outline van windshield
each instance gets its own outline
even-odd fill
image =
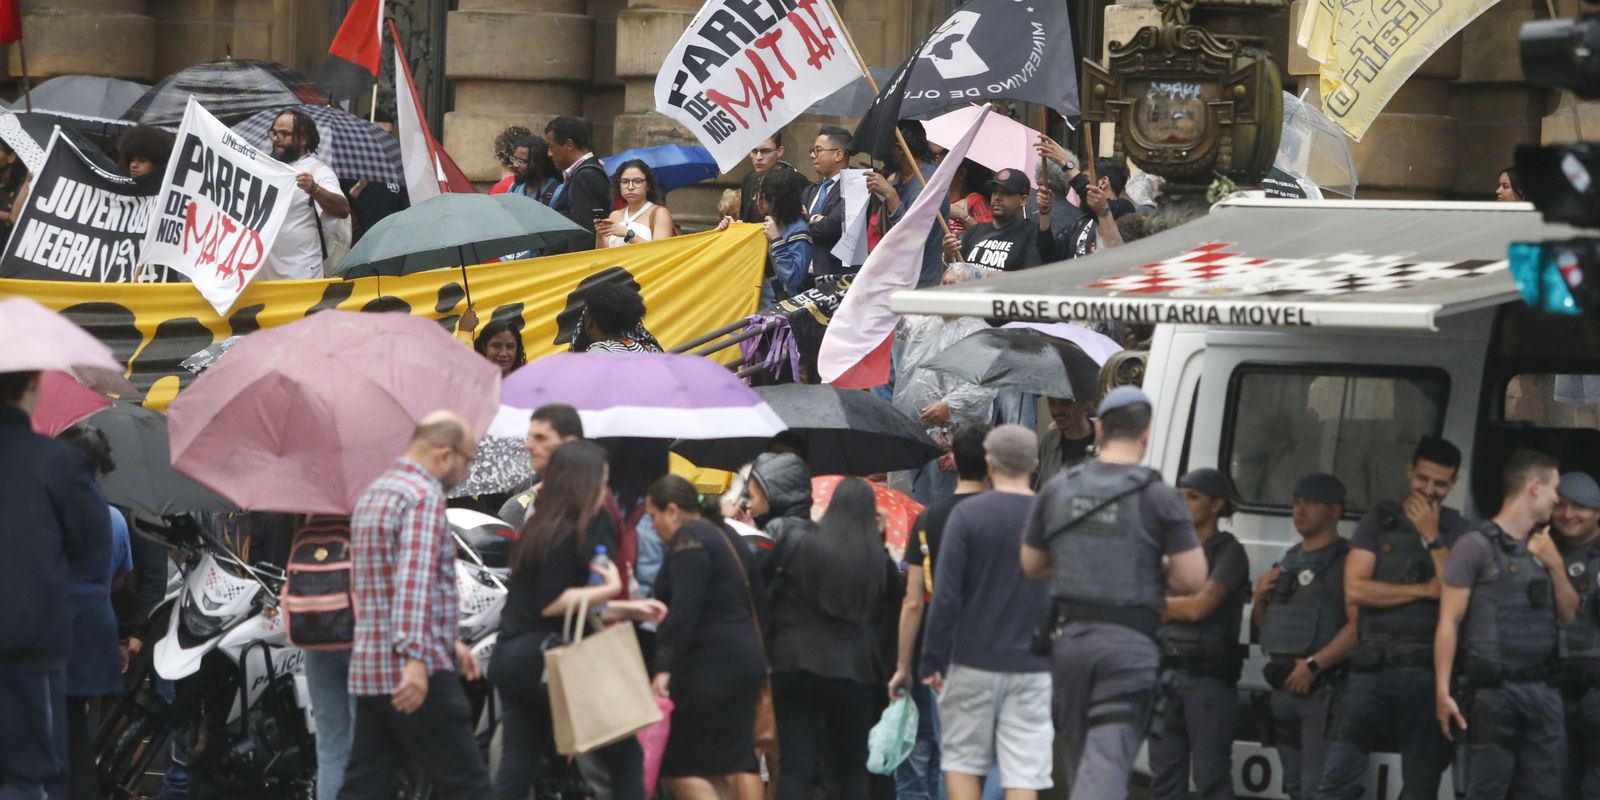
[[[1449,377],[1441,370],[1410,368],[1355,368],[1331,371],[1325,366],[1242,365],[1232,376],[1222,457],[1239,494],[1241,507],[1285,511],[1292,507],[1292,485],[1298,477],[1314,472],[1334,473],[1347,487],[1346,515],[1358,515],[1377,501],[1405,489],[1407,464],[1420,437],[1440,432],[1449,390]]]

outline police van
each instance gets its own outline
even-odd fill
[[[1081,259],[953,286],[896,293],[891,306],[899,313],[981,316],[996,321],[1115,322],[1156,325],[1142,382],[1156,411],[1148,460],[1170,482],[1194,467],[1216,466],[1231,477],[1238,494],[1238,513],[1224,524],[1249,550],[1253,581],[1299,539],[1290,519],[1292,482],[1309,472],[1331,472],[1344,481],[1349,495],[1341,532],[1348,537],[1360,515],[1380,500],[1402,500],[1408,489],[1405,472],[1420,436],[1441,435],[1461,447],[1465,463],[1447,504],[1476,519],[1499,508],[1498,469],[1512,449],[1529,446],[1559,458],[1562,469],[1600,474],[1600,315],[1564,316],[1541,313],[1524,305],[1506,260],[1512,242],[1573,238],[1575,229],[1545,223],[1529,204],[1265,200],[1245,199],[1219,203],[1209,215],[1157,235]],[[1239,797],[1283,798],[1277,754],[1259,743],[1257,715],[1243,708],[1234,753],[1234,785]],[[1369,799],[1386,800],[1400,796],[1399,757],[1375,753],[1369,765]],[[1240,686],[1241,704],[1267,691],[1259,650],[1253,647]],[[1439,797],[1452,797],[1452,771],[1447,773]]]

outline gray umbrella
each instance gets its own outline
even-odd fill
[[[14,110],[25,111],[30,99],[33,110],[43,110],[113,120],[118,119],[150,89],[150,85],[108,77],[85,75],[63,75],[46,80],[31,89],[29,100],[21,97],[8,105]]]
[[[449,491],[449,497],[454,498],[508,492],[525,488],[532,483],[534,472],[529,455],[522,438],[490,436],[479,442],[468,476]]]
[[[981,386],[996,388],[1009,388],[1052,398],[1088,400],[1096,396],[1100,365],[1075,343],[1049,336],[1031,328],[1000,328],[979,331],[954,344],[923,365],[926,369],[946,373]]]
[[[89,416],[82,421],[101,430],[107,438],[116,469],[100,478],[103,491],[109,503],[160,516],[189,512],[238,510],[233,505],[172,468],[167,421],[165,415],[121,399]]]

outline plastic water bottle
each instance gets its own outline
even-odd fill
[[[598,585],[605,582],[605,578],[600,572],[594,571],[610,566],[611,562],[607,554],[607,548],[603,545],[597,545],[595,549],[595,554],[590,563],[591,570],[589,580],[589,585]]]

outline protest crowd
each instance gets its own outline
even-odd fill
[[[960,81],[913,55],[846,127],[801,136],[795,117],[866,72],[832,4],[710,2],[662,65],[656,105],[702,142],[602,155],[592,121],[572,114],[505,128],[492,142],[503,176],[480,196],[429,133],[397,40],[397,112],[322,104],[244,104],[244,91],[171,101],[169,124],[129,124],[111,139],[56,128],[33,163],[0,131],[0,800],[237,798],[582,800],[1070,800],[1265,797],[1600,798],[1600,494],[1592,452],[1600,381],[1552,355],[1538,375],[1507,373],[1511,395],[1492,453],[1442,416],[1391,431],[1362,424],[1422,415],[1428,392],[1354,386],[1362,364],[1331,370],[1243,416],[1244,378],[1229,383],[1226,427],[1199,398],[1227,373],[1150,381],[1151,355],[1189,335],[1222,353],[1243,326],[1006,312],[1023,278],[1058,279],[1061,298],[1261,301],[1368,289],[1224,282],[1269,262],[1211,237],[1170,252],[1138,249],[1196,222],[1174,221],[1165,181],[1081,129],[1076,83],[1032,70],[1025,89],[942,106],[927,89]],[[694,61],[738,36],[759,72],[789,70],[791,97],[729,99]],[[744,166],[709,225],[692,225],[670,192]],[[1484,195],[1521,204],[1537,189],[1517,166],[1483,170]],[[1193,447],[1206,426],[1267,440],[1270,459]],[[1052,138],[994,105],[1017,99],[1074,128]],[[1307,437],[1281,421],[1300,404],[1349,428]],[[992,21],[951,16],[929,39],[1003,19],[1023,6],[974,0]],[[1074,64],[1064,5],[1048,42],[1045,58]],[[82,284],[147,293],[126,306],[85,293]],[[1283,174],[1279,185],[1320,199],[1308,175]],[[1493,357],[1543,344],[1497,340]],[[1270,377],[1299,368],[1265,356]]]

